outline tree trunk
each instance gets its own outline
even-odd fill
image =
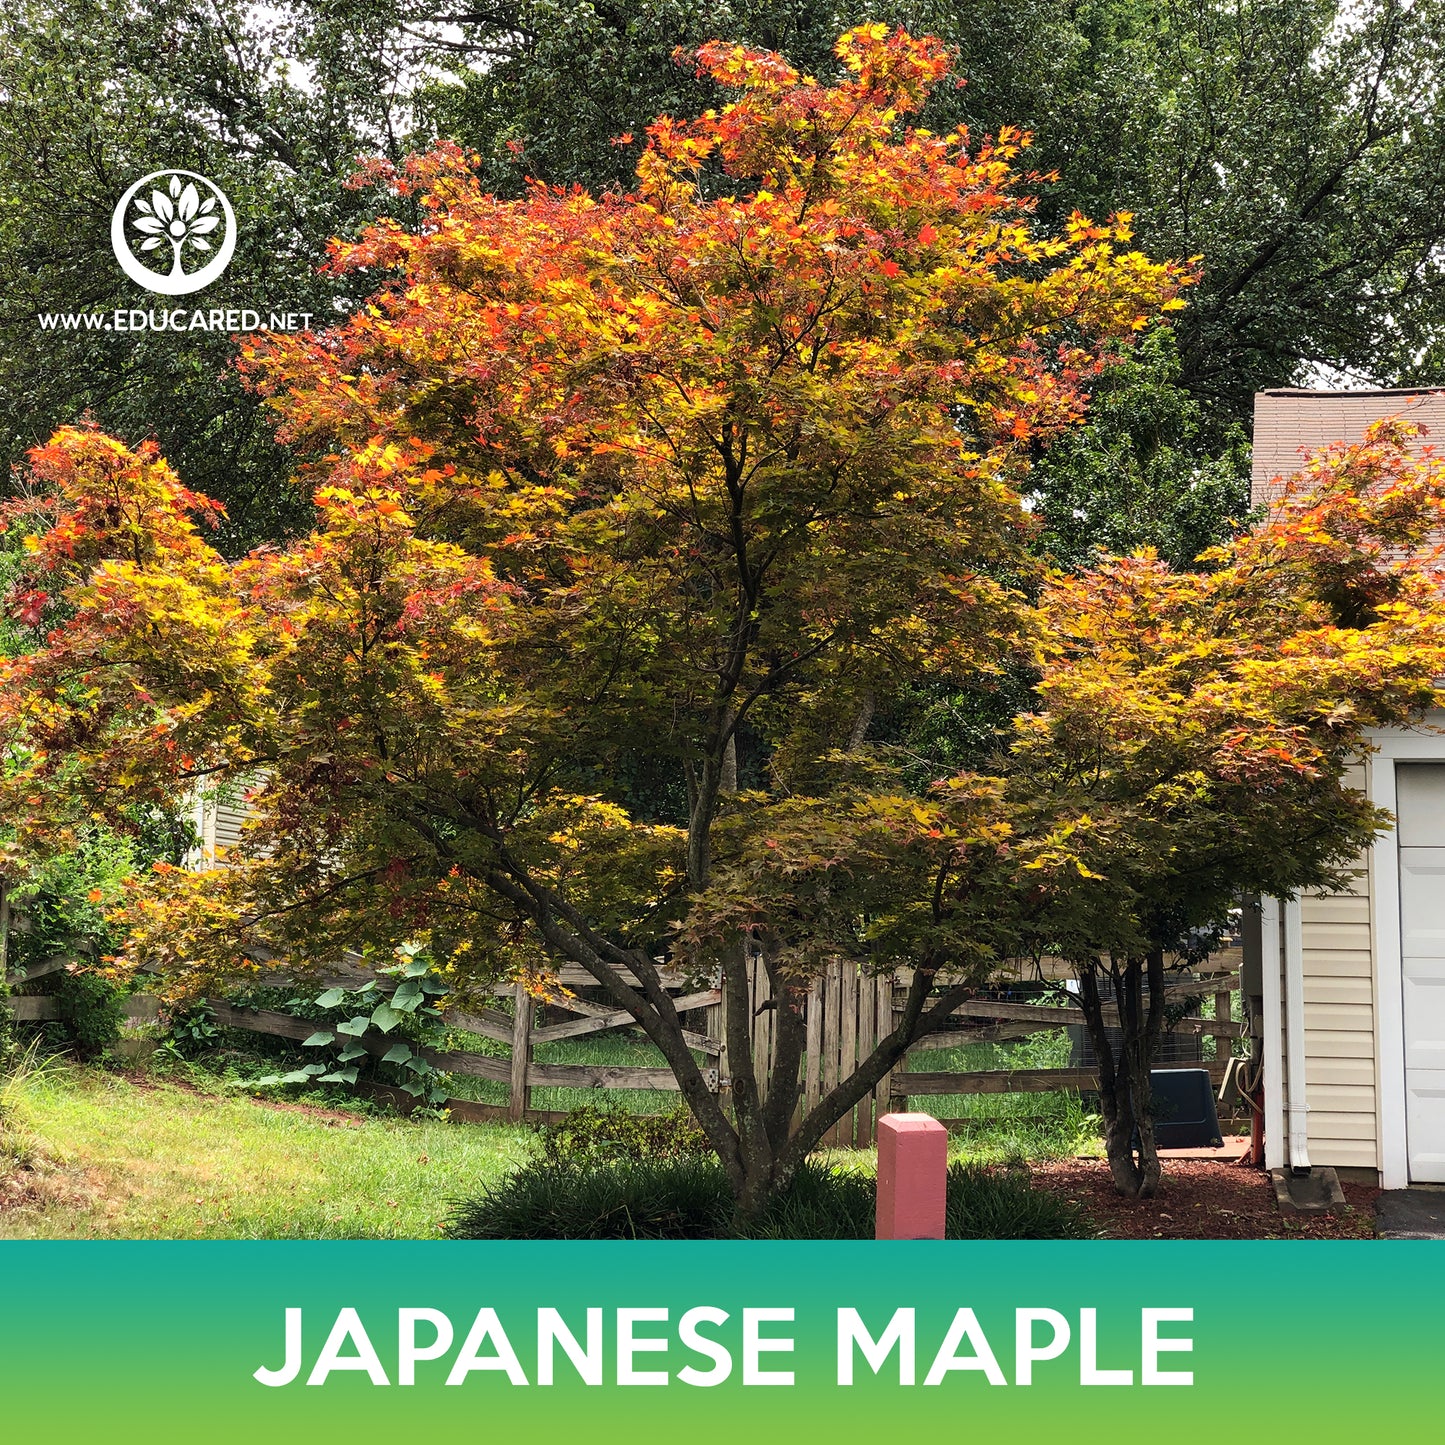
[[[767,1078],[769,1061],[754,1056],[746,939],[738,937],[724,953],[721,972],[731,1109],[709,1087],[685,1037],[681,1020],[646,947],[624,948],[592,930],[565,897],[533,878],[501,849],[498,866],[485,875],[489,887],[531,920],[543,944],[556,955],[578,964],[592,976],[618,1008],[630,1014],[671,1066],[685,1100],[721,1160],[736,1198],[738,1219],[755,1220],[778,1190],[820,1144],[828,1129],[871,1093],[919,1037],[948,1028],[952,1011],[976,991],[976,982],[954,983],[934,997],[934,985],[944,960],[919,962],[895,1028],[797,1123],[794,1118],[800,1090],[799,1069],[805,1043],[801,985],[776,968],[763,939],[777,1017],[772,1075]],[[623,981],[624,968],[634,975],[639,987]]]
[[[748,1061],[743,1079],[733,1070],[733,1124],[740,1144],[727,1165],[736,1200],[734,1219],[740,1223],[755,1221],[813,1151],[819,1147],[827,1131],[876,1088],[880,1081],[902,1060],[908,1046],[922,1036],[948,1027],[951,1011],[975,991],[973,985],[957,984],[932,997],[936,968],[925,965],[915,970],[913,981],[895,1028],[799,1120],[795,1111],[801,1092],[800,1066],[807,1036],[797,984],[790,990],[779,975],[769,970],[778,1016],[775,1027],[776,1046],[765,1102],[757,1102],[759,1064],[751,1055],[751,1019],[738,1028]],[[729,989],[728,1047],[734,1048],[733,991]],[[764,949],[765,967],[771,961]],[[747,997],[746,987],[736,991]]]
[[[1150,1198],[1157,1192],[1162,1173],[1154,1134],[1151,1071],[1158,1055],[1164,1014],[1164,962],[1162,949],[1155,949],[1145,958],[1103,961],[1089,958],[1078,962],[1081,1006],[1098,1061],[1099,1089],[1106,1155],[1116,1190],[1125,1197]],[[1108,1035],[1109,1021],[1099,985],[1105,973],[1113,987],[1120,1036],[1117,1048]]]

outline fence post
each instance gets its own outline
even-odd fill
[[[880,1036],[876,1024],[876,1002],[877,992],[875,979],[860,971],[857,988],[858,998],[858,1060],[865,1060],[872,1055]],[[871,1092],[857,1104],[855,1111],[856,1124],[855,1145],[865,1149],[874,1143],[874,1115]]]
[[[943,1239],[946,1228],[947,1131],[939,1121],[924,1114],[890,1114],[877,1121],[878,1155],[876,1221],[876,1239]]]
[[[810,984],[806,1005],[805,1032],[805,1064],[806,1072],[804,1106],[806,1113],[810,1113],[816,1108],[822,1093],[823,984],[821,977],[814,976]]]
[[[859,971],[857,964],[849,960],[840,964],[840,1054],[839,1081],[849,1078],[856,1067],[858,1049]],[[840,1131],[839,1144],[847,1148],[856,1147],[857,1139],[856,1126],[857,1106],[846,1113],[838,1126]]]
[[[749,982],[750,1031],[757,1098],[761,1105],[768,1096],[773,1049],[774,1010],[766,1006],[772,1001],[771,983],[760,953],[754,950],[750,943],[744,942],[742,946]]]
[[[511,1065],[508,1116],[511,1121],[520,1122],[524,1119],[529,1097],[527,1074],[532,1054],[531,1036],[535,1009],[534,1001],[522,983],[515,984],[515,1001],[511,1050]]]
[[[906,1054],[886,1077],[888,1095],[886,1107],[889,1113],[906,1113],[908,1109],[907,1085],[904,1077],[907,1070],[908,1058]],[[894,996],[894,983],[901,983],[900,975],[894,975],[889,987],[889,1009],[890,1031],[897,1026],[899,1013]]]
[[[709,1037],[718,1044],[717,1066],[720,1092],[730,1089],[731,1070],[727,1039],[726,986],[723,974],[719,970],[712,985],[720,992],[719,1002],[707,1007],[705,1028]]]
[[[842,977],[840,962],[833,960],[826,965],[823,980],[823,1034],[822,1093],[827,1096],[839,1083],[841,999]],[[837,1122],[827,1130],[822,1141],[825,1146],[836,1147],[840,1142],[841,1125]]]
[[[1215,1023],[1232,1021],[1232,995],[1228,992],[1217,992],[1215,996]],[[1215,1046],[1215,1062],[1220,1063],[1226,1062],[1233,1052],[1232,1041],[1216,1032],[1214,1036]]]

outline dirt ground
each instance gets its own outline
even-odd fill
[[[329,1126],[344,1127],[360,1127],[364,1122],[364,1116],[357,1113],[280,1100],[251,1097],[249,1102],[259,1107],[276,1111],[296,1113],[316,1120]],[[184,1080],[168,1077],[163,1082],[151,1079],[137,1072],[126,1072],[124,1076],[132,1086],[146,1092],[156,1092],[163,1087],[188,1093],[198,1098],[210,1097],[205,1092]]]
[[[1106,1163],[1094,1158],[1037,1163],[1031,1171],[1033,1184],[1080,1205],[1104,1237],[1123,1239],[1272,1239],[1279,1238],[1354,1239],[1375,1237],[1374,1204],[1380,1192],[1376,1187],[1346,1183],[1342,1186],[1349,1208],[1344,1214],[1285,1218],[1278,1211],[1270,1179],[1264,1171],[1221,1160],[1166,1160],[1162,1190],[1151,1200],[1127,1200],[1115,1193]]]

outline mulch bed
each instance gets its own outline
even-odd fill
[[[1030,1171],[1033,1185],[1081,1206],[1102,1237],[1118,1239],[1353,1239],[1374,1237],[1374,1205],[1380,1191],[1372,1186],[1345,1183],[1342,1187],[1350,1210],[1341,1215],[1283,1217],[1278,1210],[1269,1176],[1264,1171],[1218,1160],[1165,1160],[1163,1182],[1158,1196],[1148,1200],[1124,1199],[1115,1192],[1106,1162],[1092,1158],[1037,1163]]]

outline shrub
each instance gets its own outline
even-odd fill
[[[457,1203],[445,1231],[450,1237],[464,1239],[704,1239],[724,1236],[733,1198],[720,1163],[702,1158],[675,1158],[663,1160],[614,1159],[604,1163],[581,1164],[544,1159],[528,1164],[475,1199]]]
[[[712,1158],[686,1157],[665,1159],[612,1159],[583,1162],[544,1159],[529,1164],[477,1197],[456,1202],[446,1228],[449,1237],[464,1239],[687,1239],[743,1237],[763,1239],[871,1239],[875,1233],[874,1180],[870,1174],[811,1161],[798,1170],[761,1219],[741,1229],[734,1228],[732,1195],[722,1165]],[[1031,1188],[1026,1173],[955,1164],[949,1169],[946,1230],[949,1238],[1014,1239],[1085,1238],[1087,1230],[1077,1208]]]
[[[191,834],[190,826],[143,809],[137,837],[123,836],[100,824],[81,831],[71,850],[51,856],[22,873],[9,892],[14,915],[7,964],[20,975],[56,955],[72,960],[72,966],[46,980],[42,989],[58,1003],[60,1016],[24,1033],[42,1039],[46,1046],[92,1058],[102,1055],[120,1040],[125,996],[130,990],[111,981],[100,964],[120,941],[110,915],[123,895],[125,883],[155,857],[185,847]]]
[[[31,1039],[48,1051],[74,1053],[85,1059],[99,1058],[119,1041],[124,1020],[126,991],[101,975],[84,967],[58,971],[45,980],[43,993],[56,1002],[59,1016],[39,1023],[18,1024],[19,1036]]]
[[[809,1162],[796,1171],[788,1186],[773,1198],[763,1218],[744,1229],[731,1231],[744,1237],[760,1239],[873,1239],[875,1228],[875,1177],[860,1170]]]
[[[995,1239],[1066,1239],[1087,1237],[1090,1233],[1080,1208],[1031,1187],[1026,1169],[999,1170],[957,1161],[949,1167],[946,1210],[946,1231],[949,1238]]]
[[[578,1164],[620,1158],[663,1160],[705,1157],[712,1152],[704,1133],[687,1107],[681,1105],[666,1113],[653,1115],[635,1114],[622,1109],[588,1106],[571,1110],[562,1122],[540,1126],[539,1133],[545,1156],[550,1162]]]
[[[236,1086],[253,1089],[300,1086],[309,1090],[318,1085],[354,1086],[362,1079],[400,1090],[421,1104],[438,1105],[448,1097],[442,1074],[425,1058],[425,1050],[445,1043],[439,1002],[448,989],[418,945],[409,943],[394,949],[395,964],[384,966],[370,962],[374,975],[355,987],[330,986],[317,995],[288,996],[285,989],[252,988],[233,995],[234,1002],[279,1010],[316,1026],[298,1047],[290,1042],[251,1043],[246,1052],[282,1059],[291,1065],[256,1077],[235,1079]],[[207,1040],[192,1026],[189,1039],[171,1034],[177,1052],[184,1055],[195,1042],[214,1042],[221,1034],[213,1028]],[[378,979],[390,979],[390,991],[382,988]],[[377,1043],[390,1045],[378,1056]]]
[[[82,1057],[97,1057],[118,1042],[125,1015],[124,991],[100,975],[81,969],[63,971],[55,975],[49,992],[59,1005],[60,1019],[66,1039]]]

